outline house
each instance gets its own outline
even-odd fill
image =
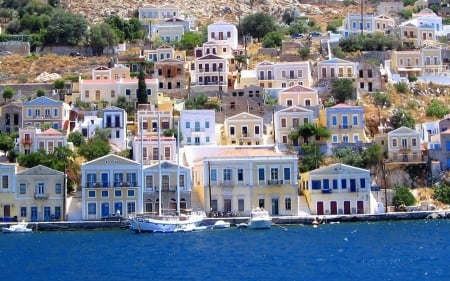
[[[143,171],[144,185],[143,195],[144,209],[144,213],[176,214],[179,203],[180,210],[192,209],[191,199],[192,185],[191,177],[192,173],[190,168],[182,165],[178,165],[174,162],[164,160],[146,167]],[[179,201],[177,199],[178,197],[177,190],[179,190]],[[159,196],[161,193],[161,201]]]
[[[53,153],[57,147],[65,147],[67,143],[67,137],[62,133],[52,128],[42,131],[40,129],[32,127],[19,128],[19,137],[17,141],[16,141],[19,147],[19,152],[24,154],[28,154],[38,152],[39,150],[43,150],[47,153]]]
[[[330,141],[332,146],[353,146],[362,142],[366,142],[367,140],[365,133],[364,106],[357,106],[341,103],[325,109],[326,128],[330,131],[331,135]]]
[[[116,64],[111,68],[104,66],[100,66],[93,69],[92,70],[91,79],[96,80],[115,80],[117,81],[121,79],[130,79],[130,69],[127,67],[121,64]]]
[[[437,47],[438,43],[436,40],[436,32],[433,26],[429,23],[425,23],[418,25],[413,24],[415,23],[409,22],[405,22],[400,25],[393,30],[394,33],[399,40],[401,40],[403,47],[408,48],[420,48],[424,46],[433,46]]]
[[[428,147],[430,156],[432,160],[438,160],[440,163],[441,170],[446,171],[450,170],[450,129],[448,129],[433,137],[438,138],[434,145],[431,145]],[[432,139],[430,142],[433,143]]]
[[[173,18],[177,18],[181,16],[181,11],[178,7],[168,4],[160,6],[154,5],[149,5],[143,6],[138,8],[138,17],[140,22],[146,27],[147,33],[149,38],[152,38],[155,33],[156,35],[159,25],[159,23],[167,19]]]
[[[79,93],[74,93],[74,99],[79,98],[81,101],[90,103],[98,106],[106,105],[114,103],[118,98],[120,96],[125,96],[129,102],[134,104],[137,102],[138,86],[138,78],[123,79],[121,78],[118,80],[113,79],[111,80],[104,79],[98,80],[87,80],[81,79],[79,82]],[[158,79],[145,79],[147,95],[150,101],[157,100],[158,86]]]
[[[175,59],[181,61],[185,61],[186,57],[186,51],[176,50],[171,46],[166,44],[163,44],[163,45],[155,49],[147,49],[143,50],[143,56],[147,61],[155,63],[160,60],[169,59]]]
[[[397,51],[392,51],[390,63],[390,68],[392,73],[396,74],[400,77],[405,79],[410,76],[414,76],[417,77],[423,75],[423,58],[420,50],[414,49],[415,50]]]
[[[22,102],[18,101],[12,101],[1,106],[0,109],[1,114],[0,121],[0,132],[6,133],[8,134],[12,132],[17,132],[21,126],[22,122]]]
[[[256,65],[255,69],[257,77],[257,85],[266,88],[279,88],[277,89],[292,87],[296,85],[311,87],[313,82],[311,72],[312,72],[310,64],[308,61],[289,62],[272,63],[274,62],[264,61]]]
[[[216,126],[215,117],[215,110],[182,110],[180,113],[180,130],[183,137],[181,141],[181,145],[215,145],[216,141],[215,124]]]
[[[16,185],[15,196],[19,219],[32,222],[41,221],[64,220],[65,196],[65,191],[66,185],[64,173],[47,167],[42,165],[37,165],[16,174]]]
[[[205,148],[191,147],[187,158],[192,161],[193,173],[193,201],[195,197],[201,209],[224,213],[236,212],[243,216],[249,216],[252,208],[257,206],[267,209],[271,215],[280,216],[298,215],[299,206],[297,174],[298,168],[297,164],[298,160],[296,155],[283,154],[266,147],[248,149],[241,147],[215,147]]]
[[[387,29],[395,26],[395,19],[383,14],[376,16],[373,14],[347,14],[342,23],[343,25],[339,28],[339,32],[345,37],[349,37],[355,35],[361,34],[362,32],[365,34],[372,34],[378,32],[385,33]]]
[[[126,128],[127,118],[127,114],[124,109],[113,106],[101,110],[102,118],[102,126],[101,128],[105,129],[110,130],[110,134],[108,140],[109,143],[121,151],[127,149],[127,132]]]
[[[191,85],[195,87],[196,86],[200,86],[199,89],[203,91],[215,91],[220,93],[228,88],[228,75],[229,71],[228,66],[228,61],[226,58],[216,55],[212,54],[208,54],[194,60],[194,69],[191,68]]]
[[[168,43],[179,42],[182,38],[184,34],[190,30],[190,22],[182,19],[178,17],[173,17],[164,20],[158,23],[156,33],[160,39],[164,42]]]
[[[186,92],[186,83],[184,62],[179,60],[173,59],[165,59],[156,61],[154,65],[155,77],[158,81],[158,90],[168,96],[172,96],[182,98],[184,98]]]
[[[238,32],[237,27],[233,24],[223,21],[219,21],[208,25],[207,29],[208,41],[215,40],[224,40],[228,41],[231,47],[231,48],[236,49],[238,48]]]
[[[228,40],[214,40],[203,43],[203,45],[194,49],[194,54],[195,58],[199,58],[204,56],[210,54],[216,55],[224,58],[227,60],[228,68],[230,74],[237,69],[237,63],[235,60],[235,52]]]
[[[371,178],[369,170],[359,168],[339,163],[323,167],[301,174],[300,187],[300,192],[304,194],[310,208],[312,215],[371,214],[375,214],[376,202],[371,192]]]
[[[356,83],[359,92],[367,92],[382,91],[386,89],[385,78],[381,74],[380,65],[375,65],[367,61],[360,61],[358,67],[358,76],[356,79]]]
[[[29,101],[27,101],[22,103],[22,122],[21,127],[26,127],[33,126],[36,128],[40,128],[41,125],[48,123],[52,126],[51,127],[57,130],[68,130],[69,126],[71,108],[69,104],[51,99],[45,96],[42,96]]]
[[[0,221],[7,222],[13,220],[17,221],[20,215],[17,210],[16,193],[16,178],[17,168],[16,164],[11,163],[0,163],[0,187],[1,185],[0,194]]]
[[[246,112],[243,112],[236,115],[226,118],[223,127],[221,138],[221,143],[224,145],[263,145],[263,118]]]
[[[140,163],[112,154],[104,156],[82,164],[81,171],[82,214],[82,220],[98,220],[116,215],[126,217],[132,214],[138,213],[142,213],[142,189],[141,179],[142,171]]]
[[[237,114],[246,111],[255,115],[259,115],[263,114],[268,106],[266,106],[264,96],[264,88],[254,85],[250,85],[243,88],[236,88],[232,90],[228,93],[222,96],[222,103],[221,107],[223,112],[229,116]],[[224,119],[220,122],[223,123]],[[219,122],[221,121],[215,120]]]
[[[278,94],[278,104],[283,106],[288,107],[295,105],[303,106],[304,107],[315,106],[319,105],[319,101],[318,94],[317,90],[304,86],[297,85],[295,86],[281,90]]]
[[[290,133],[295,132],[299,129],[298,128],[304,125],[313,123],[314,119],[313,115],[313,111],[307,108],[298,106],[291,106],[286,108],[279,110],[274,113],[275,133],[275,142],[278,144],[288,144],[296,146],[300,145],[299,144],[299,139],[295,139],[291,140],[289,137]],[[309,141],[301,140],[301,144]]]
[[[393,162],[408,163],[423,163],[424,159],[422,153],[422,146],[420,143],[420,132],[414,130],[403,126],[392,131],[388,132],[388,159]]]
[[[136,161],[145,165],[150,165],[158,162],[159,160],[158,155],[162,160],[171,161],[175,161],[177,155],[176,140],[174,136],[162,136],[158,137],[157,135],[138,135],[133,138],[132,148],[133,158]]]
[[[344,60],[337,58],[333,58],[331,59],[325,60],[318,62],[317,66],[318,72],[318,81],[323,79],[328,80],[338,78],[356,79],[358,67],[358,63]]]

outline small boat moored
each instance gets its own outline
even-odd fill
[[[216,229],[219,229],[230,228],[230,223],[222,220],[219,220],[214,223],[214,227],[212,228]]]
[[[19,223],[11,225],[8,227],[4,227],[2,228],[2,232],[6,234],[9,233],[28,233],[32,232],[32,230],[31,228],[27,228],[28,224],[29,223],[23,222],[19,222]]]
[[[272,223],[272,221],[268,211],[263,208],[253,208],[251,214],[250,220],[248,226],[248,227],[254,229],[267,229],[271,227]]]

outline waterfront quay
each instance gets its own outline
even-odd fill
[[[322,223],[340,223],[365,222],[411,220],[436,219],[450,219],[450,210],[441,211],[396,212],[373,215],[336,215],[316,216],[312,215],[304,216],[272,216],[272,223],[275,225],[310,225],[315,219]],[[125,218],[118,220],[96,221],[73,221],[37,222],[31,222],[27,225],[35,231],[65,231],[88,230],[109,230],[128,229],[128,222]],[[222,220],[228,222],[233,226],[243,223],[247,223],[250,217],[219,217],[209,218],[204,219],[203,223],[207,226],[212,226],[217,221]],[[8,227],[16,222],[9,223],[0,223],[0,227]]]

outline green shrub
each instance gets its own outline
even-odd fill
[[[441,202],[446,204],[450,204],[450,187],[444,184],[440,186],[439,186],[434,189],[434,193],[433,198],[434,199]]]
[[[392,204],[397,208],[401,206],[401,205],[410,206],[414,205],[416,202],[416,200],[414,196],[407,187],[403,186],[396,186],[394,189],[394,195],[392,200]]]
[[[408,86],[406,82],[400,82],[395,84],[395,89],[396,87],[397,92],[401,93],[405,93],[408,92]]]
[[[443,118],[445,115],[450,113],[450,109],[444,104],[443,104],[436,99],[433,99],[426,109],[426,116],[431,117]]]

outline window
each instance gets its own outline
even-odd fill
[[[224,168],[223,171],[223,181],[231,181],[232,177],[232,172],[230,168]]]
[[[353,125],[358,125],[358,116],[356,115],[351,116],[353,117]]]
[[[153,175],[147,175],[146,178],[146,188],[149,189],[153,190],[154,186],[153,181]]]
[[[59,206],[55,206],[54,211],[55,213],[54,214],[55,218],[60,218],[61,216],[61,207]]]
[[[237,178],[238,182],[243,182],[244,174],[244,173],[243,169],[238,169],[237,172]]]
[[[96,203],[95,203],[91,202],[93,203],[88,203],[88,215],[96,215]]]
[[[135,190],[131,189],[127,190],[127,196],[130,197],[134,197],[135,195]]]
[[[104,197],[109,197],[109,192],[106,190],[102,190],[101,193],[101,197],[106,198]]]
[[[285,198],[285,209],[287,210],[291,210],[291,198]]]
[[[416,147],[417,145],[417,139],[416,138],[412,138],[411,140],[412,142],[412,146]]]
[[[114,196],[117,197],[121,197],[122,195],[122,190],[118,189],[117,188],[114,192]]]
[[[179,186],[180,188],[184,188],[185,186],[185,176],[184,174],[180,174],[179,177]]]
[[[261,198],[258,200],[258,204],[260,208],[264,208],[265,206],[265,202],[263,198]]]
[[[2,188],[4,189],[8,189],[9,186],[8,175],[3,175],[2,178]]]
[[[210,176],[211,181],[217,181],[217,169],[211,169]]]
[[[190,127],[190,122],[189,121],[185,123],[185,126],[188,130]]]
[[[187,137],[187,143],[191,143],[191,137]]]
[[[397,139],[392,139],[392,145],[393,147],[397,147]]]
[[[115,173],[113,174],[114,178],[114,187],[118,187],[122,186],[123,180],[123,174],[121,173]]]
[[[133,213],[137,212],[136,211],[135,202],[127,202],[127,210],[128,214]]]
[[[61,194],[62,192],[62,188],[60,183],[57,183],[55,186],[55,193],[57,194]]]
[[[231,126],[230,129],[230,135],[233,136],[235,135],[235,127]]]
[[[21,207],[20,210],[20,216],[23,217],[27,217],[27,208],[25,207]]]
[[[346,179],[342,179],[341,182],[341,187],[342,189],[346,189],[347,187],[347,183]]]
[[[332,143],[338,143],[338,136],[336,135],[332,135]]]
[[[244,199],[238,199],[238,211],[242,212],[243,211],[245,210],[244,205]]]
[[[337,125],[337,116],[332,116],[332,125],[335,126]]]
[[[205,124],[205,128],[207,128],[208,129],[210,124],[209,121],[206,121]]]
[[[284,174],[284,180],[290,180],[291,177],[290,172],[290,168],[286,167],[283,169],[284,171],[283,170]]]
[[[321,181],[319,180],[313,180],[311,181],[312,189],[315,190],[320,190],[321,188]]]
[[[285,124],[287,123],[285,118],[282,118],[281,121],[281,126],[282,128],[286,128],[287,125]]]
[[[20,184],[20,194],[26,194],[26,184]]]
[[[337,189],[338,187],[338,180],[337,179],[333,179],[332,183],[333,187],[333,189]]]
[[[164,150],[165,159],[168,160],[170,160],[171,155],[170,151],[170,147],[165,147]]]
[[[278,168],[271,168],[271,180],[276,181],[279,179],[279,172]]]
[[[265,173],[264,168],[259,168],[258,171],[258,178],[260,181],[264,181],[265,179]]]
[[[365,188],[366,187],[366,183],[365,178],[360,178],[360,186],[361,188]]]
[[[92,198],[96,197],[96,192],[94,191],[89,191],[88,193],[88,197]]]
[[[206,139],[206,143],[209,143],[210,141],[210,137],[207,136]]]

